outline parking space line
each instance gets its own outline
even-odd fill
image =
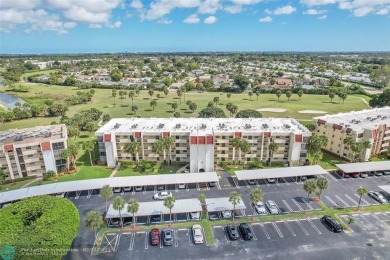
[[[292,208],[291,208],[285,200],[282,200],[282,201],[290,212],[293,212]]]
[[[352,207],[337,195],[334,196],[339,200],[347,207]]]
[[[283,180],[286,184],[286,185],[290,185],[288,181],[287,183],[287,180],[284,178],[282,178]]]
[[[173,246],[178,247],[178,242],[179,238],[178,240],[177,230],[175,228],[174,232],[174,236],[175,240],[174,241],[175,245]]]
[[[227,229],[225,226],[223,229],[225,241],[228,243],[230,243],[230,239],[228,238]]]
[[[338,181],[337,178],[334,177],[333,174],[329,173],[328,176],[332,179],[337,182]]]
[[[295,199],[292,199],[292,200],[297,207],[298,207],[300,211],[303,211],[302,207],[301,207]]]
[[[380,213],[382,212],[378,212],[370,215],[372,216],[372,217],[381,222],[382,225],[382,221],[384,225],[388,226],[390,225],[385,222],[385,221],[378,217],[378,213]]]
[[[284,220],[283,222],[285,225],[289,230],[294,237],[296,236],[295,232],[294,232],[288,223]]]
[[[81,193],[81,191],[76,191],[76,194],[75,199],[79,199],[79,197]]]
[[[368,223],[368,220],[366,218],[363,214],[360,214],[360,216],[364,221]],[[371,223],[374,229],[377,230],[379,229],[372,223]],[[370,228],[366,225],[363,225],[368,229]]]
[[[251,225],[249,225],[251,231],[253,235],[253,239],[256,240],[257,240],[257,238],[253,229]]]
[[[236,177],[232,177],[232,179],[234,183],[237,188],[240,188],[239,184],[238,186],[238,181]]]
[[[350,201],[354,203],[355,206],[359,205],[358,204],[355,200],[350,197],[349,195],[345,194],[345,198],[346,196]]]
[[[382,224],[381,222],[378,226],[377,222],[376,224],[375,221],[370,221],[370,222],[375,228],[376,229],[380,228],[381,229],[384,227],[380,224]],[[375,219],[375,218],[374,217],[372,214],[369,214],[364,217],[366,218],[371,217]],[[379,220],[380,222],[380,219],[378,218],[375,220]]]
[[[272,224],[279,235],[281,239],[282,237],[283,239],[283,234],[282,233],[274,222],[272,222]]]
[[[149,245],[148,240],[149,232],[146,232],[145,239],[145,249],[148,249],[148,243]]]
[[[188,227],[187,232],[189,241],[189,245],[192,246],[193,246],[193,244],[191,240],[190,230]],[[213,235],[214,237],[214,234]],[[207,242],[206,243],[207,245]]]
[[[364,204],[368,206],[368,205],[372,205],[362,197],[361,200]],[[361,197],[357,194],[353,194],[358,198],[359,198]]]
[[[313,207],[309,204],[311,203],[307,202],[308,201],[304,198],[301,198],[302,202],[304,202],[309,209],[312,210],[313,210]]]
[[[128,250],[133,250],[134,243],[135,237],[135,233],[132,233],[130,239],[130,244]]]
[[[310,218],[307,219],[308,221],[311,225],[317,232],[318,234],[322,234],[320,231],[312,221]]]
[[[269,238],[270,240],[270,237],[268,233],[265,228],[263,223],[260,223],[260,225],[268,240]]]
[[[216,184],[218,189],[222,189],[221,188],[219,181],[217,181]]]
[[[325,196],[326,199],[331,202],[334,206],[338,206],[338,204],[333,201],[329,196]]]
[[[249,185],[247,180],[244,181],[248,189],[249,187],[250,189],[250,185]]]
[[[299,220],[295,220],[295,222],[299,225],[306,235],[310,235],[309,234],[307,231],[300,222]]]

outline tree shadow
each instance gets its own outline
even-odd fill
[[[143,100],[149,100],[151,98],[143,98]]]
[[[186,111],[183,113],[188,114],[192,114],[194,112],[190,111]]]
[[[338,102],[330,101],[322,101],[322,103],[333,104],[340,104]]]
[[[129,105],[122,105],[119,107],[129,107]]]
[[[79,138],[89,138],[89,135],[80,135]]]
[[[146,109],[143,111],[150,112],[154,110],[151,109]]]
[[[179,97],[175,97],[172,99],[177,99],[175,100],[181,99]]]
[[[176,111],[164,111],[167,113],[174,113]]]
[[[179,109],[183,111],[185,111],[189,109],[183,108]]]
[[[135,115],[135,113],[128,113],[125,115]]]

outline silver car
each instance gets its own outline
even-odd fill
[[[158,200],[164,200],[168,197],[172,196],[172,193],[170,192],[160,192],[155,194],[154,193],[153,199]]]
[[[379,192],[369,192],[368,195],[377,201],[382,204],[387,203],[388,203],[388,200]]]
[[[258,203],[254,204],[254,207],[256,211],[259,215],[263,215],[267,214],[267,210],[264,203],[262,202],[256,202]]]
[[[275,202],[271,200],[269,200],[266,202],[266,206],[271,214],[278,214],[279,212],[278,208]]]

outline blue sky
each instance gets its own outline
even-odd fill
[[[390,51],[390,0],[233,0],[49,0],[0,0],[0,53],[51,53],[96,52],[211,51]]]

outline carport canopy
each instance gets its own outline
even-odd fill
[[[290,167],[277,168],[263,169],[247,170],[235,171],[238,180],[252,180],[263,179],[273,178],[296,177],[306,176],[319,175],[324,175],[328,173],[325,169],[318,165],[311,165],[313,166]]]
[[[381,161],[377,162],[370,162],[352,163],[340,164],[336,164],[336,167],[340,170],[345,173],[356,173],[360,172],[379,171],[383,171],[390,170],[390,161]]]
[[[164,206],[164,202],[162,199],[161,201],[145,202],[139,202],[139,209],[137,213],[135,213],[135,217],[142,216],[158,215],[165,214],[169,214],[169,209]],[[184,199],[182,200],[176,200],[172,209],[171,213],[174,214],[192,212],[201,212],[202,208],[199,199]],[[114,209],[111,204],[106,215],[106,218],[119,218],[119,211]],[[123,210],[121,212],[121,217],[130,217],[134,216],[131,213],[127,212],[127,208],[128,204],[126,203]]]
[[[378,186],[379,188],[390,195],[390,185],[384,185],[382,186]]]
[[[114,177],[110,185],[112,187],[126,187],[143,186],[162,185],[173,184],[177,184],[186,183],[184,184],[193,183],[215,182],[219,180],[216,172],[206,172],[202,173],[193,173],[171,174],[152,175],[144,176],[134,176],[130,178],[128,177]]]
[[[234,208],[233,204],[229,201],[229,197],[223,197],[219,198],[207,198],[205,201],[205,203],[207,207],[207,211],[210,212],[222,211],[229,210],[233,210]],[[238,205],[235,206],[235,209],[238,210],[242,209],[246,209],[246,206],[242,200],[243,199],[241,199]]]

